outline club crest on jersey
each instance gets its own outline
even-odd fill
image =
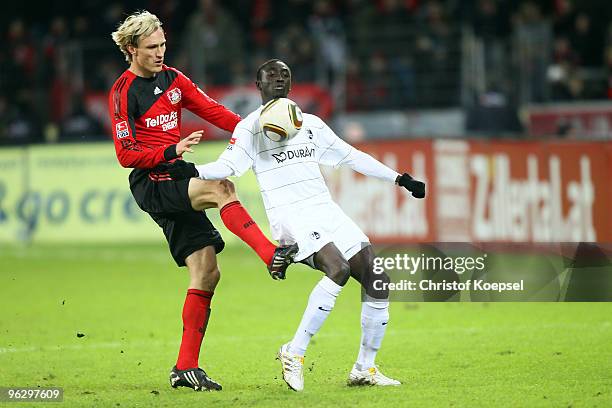
[[[116,129],[116,137],[119,139],[125,138],[125,137],[129,136],[129,129],[127,121],[122,121],[118,123],[117,123],[115,127]]]
[[[166,94],[171,103],[174,104],[180,102],[182,95],[181,91],[177,88],[173,88],[173,89],[166,92]]]
[[[226,149],[229,150],[233,150],[233,146],[235,145],[236,141],[236,137],[231,137],[231,138],[228,145]]]

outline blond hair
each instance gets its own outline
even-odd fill
[[[124,21],[120,23],[116,30],[111,35],[113,40],[125,56],[126,61],[131,63],[132,57],[127,47],[131,45],[137,48],[140,38],[147,37],[161,27],[162,23],[155,15],[147,11],[143,10],[134,13],[127,17]]]

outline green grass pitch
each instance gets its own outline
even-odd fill
[[[65,391],[63,406],[96,406],[105,407],[300,406],[521,407],[612,407],[612,303],[392,303],[389,328],[377,361],[385,373],[404,382],[397,388],[349,388],[344,383],[358,350],[360,334],[359,285],[350,281],[338,300],[336,307],[309,349],[305,366],[305,392],[298,394],[286,389],[275,354],[279,346],[293,336],[309,293],[321,274],[302,266],[291,267],[286,282],[273,282],[255,255],[245,246],[230,246],[219,256],[222,278],[215,295],[201,360],[208,373],[224,385],[223,392],[197,393],[187,389],[170,389],[167,373],[176,360],[181,331],[180,315],[187,282],[187,271],[175,267],[164,245],[68,245],[0,248],[0,387],[61,386]]]

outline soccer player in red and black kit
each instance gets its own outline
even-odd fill
[[[130,187],[137,204],[149,214],[162,229],[168,242],[170,251],[178,266],[188,266],[190,281],[183,310],[183,335],[177,362],[169,374],[172,387],[185,386],[198,390],[220,390],[221,386],[200,369],[198,360],[202,341],[210,314],[210,302],[220,277],[216,256],[224,247],[224,241],[202,210],[215,207],[220,209],[221,217],[226,227],[254,249],[266,264],[271,275],[283,272],[297,251],[297,247],[277,247],[267,239],[237,199],[233,184],[228,181],[207,181],[192,177],[194,168],[186,165],[181,156],[186,152],[192,152],[192,146],[199,143],[203,131],[197,131],[182,139],[180,135],[181,109],[186,108],[214,125],[231,133],[241,118],[209,97],[180,71],[163,64],[166,45],[165,35],[158,17],[148,12],[136,12],[125,19],[111,35],[131,66],[116,81],[109,94],[109,109],[117,157],[122,167],[134,168],[129,177]],[[176,174],[184,170],[186,177],[174,180],[168,173],[169,168]]]

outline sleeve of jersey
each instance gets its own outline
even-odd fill
[[[119,92],[112,90],[109,99],[109,113],[111,117],[113,136],[117,158],[119,162],[123,167],[130,168],[152,168],[161,163],[173,159],[177,157],[175,145],[163,146],[153,149],[144,148],[136,141],[134,118],[129,105],[127,91]]]
[[[355,171],[367,176],[375,177],[387,181],[394,183],[400,174],[390,168],[367,154],[357,149],[353,148],[350,154],[339,164],[348,166]]]
[[[255,153],[254,153],[252,133],[245,128],[237,127],[234,132],[226,149],[215,162],[195,166],[201,179],[215,180],[224,179],[230,176],[241,176],[253,166]]]
[[[205,93],[187,77],[183,74],[179,72],[179,77],[180,85],[184,100],[183,107],[189,110],[217,127],[233,133],[236,126],[241,120],[240,116],[231,111],[210,97]]]
[[[336,167],[343,166],[347,166],[355,171],[365,175],[378,178],[387,181],[394,182],[399,175],[396,171],[383,164],[369,155],[353,147],[338,137],[327,125],[323,124],[323,128],[319,134],[322,145],[321,147],[323,151],[319,160],[320,164]]]

